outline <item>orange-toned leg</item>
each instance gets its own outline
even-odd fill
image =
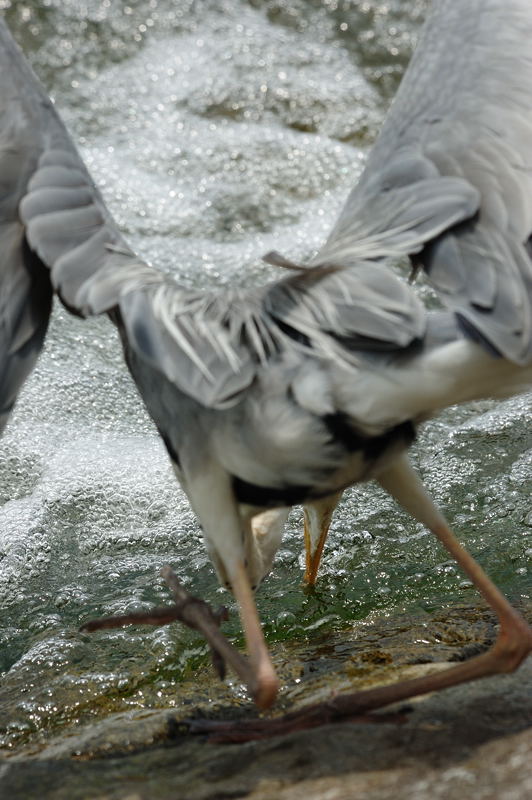
[[[324,546],[328,533],[333,513],[343,493],[339,492],[304,506],[304,530],[306,565],[304,582],[311,586],[315,585]]]
[[[424,524],[433,532],[471,580],[497,615],[500,625],[500,631],[496,642],[490,651],[463,664],[433,677],[441,682],[440,687],[436,685],[430,689],[451,685],[477,677],[515,670],[532,650],[532,629],[492,582],[481,567],[458,541],[441,513],[434,504],[406,457],[402,457],[385,473],[379,476],[379,481],[383,487],[393,495],[403,507]]]

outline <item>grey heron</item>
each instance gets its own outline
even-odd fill
[[[330,516],[343,489],[359,481],[377,480],[405,509],[435,533],[499,616],[500,634],[491,651],[438,674],[373,691],[371,707],[493,673],[515,669],[532,649],[532,631],[458,542],[406,457],[418,425],[446,406],[486,397],[505,397],[528,388],[532,381],[532,11],[529,0],[437,0],[378,140],[329,238],[308,265],[299,265],[273,253],[268,260],[289,269],[278,281],[251,290],[229,289],[218,292],[187,290],[137,257],[120,234],[60,118],[3,23],[0,30],[0,421],[4,424],[44,339],[52,292],[76,315],[108,314],[120,333],[127,365],[164,442],[177,475],[203,528],[205,543],[221,581],[234,590],[256,679],[252,691],[258,707],[272,705],[279,687],[254,603],[253,591],[270,568],[290,506],[304,504],[307,521],[308,580],[314,580]],[[448,310],[427,312],[412,287],[395,275],[389,263],[404,256],[424,271]]]

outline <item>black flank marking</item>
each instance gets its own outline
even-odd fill
[[[370,461],[378,458],[392,445],[396,442],[402,441],[408,446],[415,440],[416,432],[413,423],[407,421],[389,429],[379,436],[369,436],[359,433],[350,423],[347,414],[339,413],[326,415],[322,418],[334,441],[340,442],[349,452],[362,451],[366,460]]]
[[[361,436],[352,426],[346,414],[339,412],[338,413],[325,415],[322,419],[330,434],[332,440],[342,443],[349,452],[353,452],[363,449],[368,437]]]
[[[413,442],[416,436],[414,425],[409,421],[397,425],[379,436],[371,437],[361,435],[349,424],[347,416],[341,413],[324,416],[324,421],[331,434],[332,439],[341,443],[348,452],[362,451],[365,459],[369,461],[377,460],[384,452],[396,443],[403,442],[407,447]],[[268,508],[298,505],[310,499],[316,499],[329,495],[332,491],[330,487],[325,491],[320,490],[320,486],[306,486],[296,485],[281,487],[266,487],[252,484],[234,475],[232,477],[233,491],[238,502],[264,508]]]
[[[233,476],[233,489],[238,502],[265,508],[269,508],[298,505],[304,502],[312,493],[312,487],[306,486],[265,487],[252,484],[236,476]]]

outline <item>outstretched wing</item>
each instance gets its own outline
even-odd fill
[[[43,343],[51,307],[52,288],[56,290],[67,306],[78,314],[99,313],[115,306],[122,288],[163,280],[161,276],[138,260],[121,237],[69,136],[48,97],[0,18],[0,432],[4,426],[22,384],[34,365]]]
[[[360,260],[418,254],[416,260],[423,265],[434,288],[457,315],[467,332],[518,364],[532,360],[532,267],[528,245],[532,231],[532,7],[529,0],[460,0],[439,0],[434,6],[413,57],[359,183],[352,192],[326,244],[311,263],[353,266]]]
[[[0,119],[0,141],[4,152],[11,157],[7,179],[2,175],[3,196],[12,219],[18,222],[32,251],[50,271],[53,288],[72,311],[82,315],[102,313],[115,306],[119,292],[124,288],[163,280],[162,276],[138,259],[119,232],[67,131],[46,94],[3,22],[0,19],[0,98],[2,111]]]

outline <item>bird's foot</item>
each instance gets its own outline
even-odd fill
[[[106,628],[115,628],[135,624],[163,625],[178,621],[201,633],[211,648],[211,654],[214,668],[221,679],[225,678],[226,664],[230,665],[247,688],[253,698],[257,692],[257,679],[256,670],[245,657],[240,654],[219,629],[220,623],[228,618],[227,610],[223,608],[215,610],[206,602],[192,595],[184,588],[171,568],[167,564],[160,572],[171,590],[176,604],[125,615],[99,618],[85,623],[79,630],[90,632]]]
[[[336,695],[325,702],[313,705],[277,718],[265,719],[226,721],[200,720],[186,721],[188,733],[206,735],[211,742],[243,742],[283,735],[332,723],[347,722],[404,722],[406,710],[402,709],[394,713],[371,713],[386,706],[476,679],[514,671],[532,650],[532,630],[526,621],[514,610],[508,622],[504,623],[495,644],[486,652],[451,667],[419,677],[353,693]]]

